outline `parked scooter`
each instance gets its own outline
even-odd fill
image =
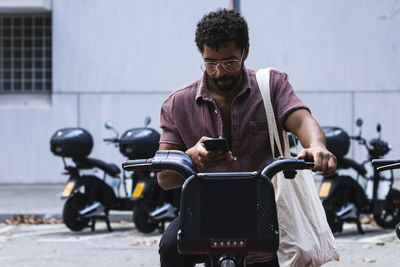
[[[95,228],[96,219],[105,219],[108,230],[112,231],[108,216],[110,210],[122,210],[131,211],[133,207],[133,201],[129,195],[124,196],[120,194],[120,189],[121,183],[127,193],[126,176],[120,177],[121,169],[116,165],[111,163],[107,163],[101,160],[88,157],[93,147],[93,140],[91,135],[87,130],[77,127],[72,128],[64,128],[59,130],[51,137],[50,146],[51,151],[57,156],[61,156],[64,164],[65,172],[69,177],[61,197],[66,200],[62,214],[65,225],[72,231],[80,231],[90,225],[93,232]],[[66,158],[71,158],[73,165],[67,164]]]
[[[164,150],[156,152],[155,158],[129,161],[123,164],[124,170],[144,170],[151,171],[171,170],[176,171],[186,179],[182,189],[180,221],[180,229],[178,233],[178,252],[187,255],[209,255],[210,267],[223,266],[242,267],[246,266],[245,257],[250,252],[277,252],[279,245],[279,233],[274,191],[270,178],[280,171],[284,172],[285,176],[292,178],[293,170],[304,169],[310,169],[315,165],[311,162],[304,162],[303,160],[289,159],[278,160],[265,167],[262,172],[214,173],[196,173],[190,157],[181,151]]]
[[[132,172],[131,177],[133,191],[131,193],[133,203],[134,201],[133,212],[133,220],[138,230],[144,233],[149,233],[157,229],[163,232],[165,227],[165,223],[172,220],[178,215],[179,209],[180,190],[176,189],[168,191],[164,191],[158,184],[155,172],[143,170]],[[119,139],[119,134],[110,121],[106,122],[106,128],[114,131],[116,137],[103,140],[116,144],[122,154],[130,160],[153,157],[158,148],[160,137],[159,133],[155,130],[147,126],[152,122],[148,116],[145,120],[145,126],[141,128],[135,128],[127,130]],[[123,169],[123,177],[128,177],[128,174]]]
[[[158,228],[163,231],[165,227],[165,222],[173,220],[177,215],[179,208],[180,191],[165,192],[158,186],[155,172],[139,171],[129,174],[125,171],[120,175],[121,171],[117,165],[109,164],[97,159],[87,158],[93,147],[93,139],[89,132],[81,128],[66,128],[57,131],[51,139],[51,150],[54,154],[63,158],[65,169],[69,179],[62,194],[62,198],[67,198],[63,212],[63,218],[67,227],[74,231],[79,231],[90,225],[94,232],[96,219],[105,219],[109,231],[112,230],[108,219],[109,211],[114,210],[134,211],[133,220],[138,230],[145,233],[151,232]],[[154,156],[158,148],[160,136],[158,132],[148,127],[151,121],[148,116],[145,121],[145,127],[133,128],[128,130],[120,137],[110,120],[105,123],[105,127],[115,132],[115,137],[102,139],[103,141],[114,144],[119,148],[121,153],[129,159],[134,159]],[[66,158],[71,158],[75,166],[67,165]]]
[[[377,159],[379,160],[373,160],[372,163],[375,168],[380,172],[381,171],[392,170],[396,169],[400,169],[400,159],[396,160],[381,160]],[[396,227],[396,233],[398,238],[400,239],[400,222]],[[398,209],[391,213],[400,213],[399,203],[395,203],[395,205],[393,207],[391,204],[392,208],[394,207],[398,207],[396,208]]]
[[[381,139],[381,124],[377,125],[378,138],[372,138],[369,142],[361,136],[362,119],[358,119],[356,124],[359,128],[359,134],[356,136],[349,136],[344,130],[337,127],[323,127],[327,140],[327,147],[337,158],[337,172],[333,176],[324,178],[321,183],[319,193],[320,198],[325,209],[326,215],[332,232],[342,232],[343,222],[356,222],[359,233],[364,233],[361,226],[360,219],[360,214],[372,214],[377,224],[383,228],[393,228],[400,220],[400,214],[398,210],[400,206],[400,191],[392,188],[393,182],[393,172],[384,173],[380,173],[373,169],[371,162],[374,159],[379,159],[388,153],[391,148],[387,142]],[[356,141],[367,149],[369,155],[367,160],[360,164],[349,158],[345,157],[349,149],[350,139]],[[340,173],[345,169],[353,169],[356,173],[355,177]]]

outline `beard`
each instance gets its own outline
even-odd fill
[[[217,78],[210,77],[213,83],[222,91],[231,91],[236,86],[240,79],[240,74],[236,76],[225,75]]]

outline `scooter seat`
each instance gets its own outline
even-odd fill
[[[103,170],[108,174],[112,176],[115,176],[122,172],[121,171],[119,167],[115,164],[111,163],[107,163],[103,161],[97,159],[91,158],[87,158],[83,160],[80,160],[79,163],[79,167],[89,167],[89,168],[93,167],[97,167]]]

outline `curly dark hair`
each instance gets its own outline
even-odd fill
[[[203,46],[205,45],[209,46],[218,51],[220,46],[225,44],[230,41],[234,41],[239,49],[244,50],[249,41],[248,30],[247,23],[237,10],[218,9],[217,11],[204,15],[197,25],[195,40],[197,46],[201,53],[203,53]]]

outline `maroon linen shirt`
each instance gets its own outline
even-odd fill
[[[256,70],[244,68],[244,81],[242,89],[233,100],[231,111],[231,149],[235,161],[217,167],[206,170],[199,168],[198,172],[240,172],[261,170],[265,162],[272,158],[266,114],[261,94],[256,79]],[[160,143],[178,144],[188,149],[195,145],[202,136],[215,137],[223,136],[223,123],[219,109],[208,91],[206,81],[206,76],[204,72],[201,78],[189,85],[172,93],[162,105],[160,124],[162,131]],[[270,95],[279,131],[285,129],[284,124],[286,117],[295,110],[303,108],[308,110],[307,106],[296,96],[286,74],[277,70],[270,70]],[[276,257],[271,253],[258,253],[250,254],[246,257],[247,264],[269,261]]]
[[[262,164],[267,160],[272,158],[269,137],[266,114],[261,94],[256,79],[256,71],[244,67],[244,81],[242,89],[233,100],[231,111],[231,150],[235,161],[210,169],[199,169],[200,172],[238,172],[259,170],[263,168]],[[223,124],[221,114],[216,104],[208,91],[206,81],[206,76],[204,72],[200,79],[183,88],[173,92],[163,104],[161,110],[160,127],[162,131],[160,143],[178,144],[188,149],[194,146],[202,136],[213,137],[223,137]],[[279,131],[284,128],[285,119],[292,112],[301,108],[309,109],[295,94],[286,74],[277,70],[270,70],[270,93]]]

